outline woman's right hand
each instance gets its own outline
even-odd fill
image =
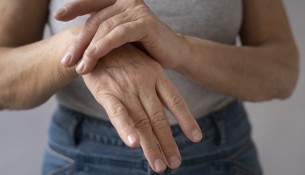
[[[54,16],[57,20],[64,21],[69,21],[83,15],[91,14],[91,17],[87,19],[82,30],[71,44],[62,60],[62,65],[69,67],[77,65],[76,69],[79,74],[82,75],[89,73],[95,66],[98,61],[112,50],[121,46],[127,43],[137,42],[148,54],[165,68],[175,69],[181,66],[185,60],[185,53],[190,50],[189,44],[183,35],[178,34],[173,31],[153,13],[143,0],[134,0],[130,1],[122,0],[76,0],[68,3],[56,12]]]
[[[105,109],[112,123],[118,132],[123,141],[130,147],[134,147],[140,144],[147,159],[154,171],[161,172],[167,167],[166,164],[171,168],[176,168],[180,166],[181,158],[178,148],[173,138],[168,120],[165,114],[163,104],[166,106],[173,115],[188,138],[194,142],[199,142],[202,138],[202,133],[196,121],[189,111],[187,106],[182,97],[174,86],[167,77],[162,67],[156,62],[134,46],[130,45],[126,45],[111,52],[100,60],[96,68],[90,73],[83,76],[85,83],[95,98]]]

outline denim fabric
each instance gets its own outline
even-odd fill
[[[47,175],[153,175],[157,174],[152,171],[142,152],[141,148],[132,149],[127,147],[121,140],[110,122],[93,118],[66,108],[60,105],[53,116],[49,132],[49,143],[45,153],[44,161],[42,169],[42,174]],[[197,120],[205,135],[203,141],[195,144],[189,141],[177,125],[171,126],[174,137],[179,147],[182,157],[182,164],[180,168],[174,170],[168,169],[163,173],[158,173],[165,175],[258,175],[262,174],[255,147],[250,137],[251,129],[247,116],[242,103],[238,101],[234,101],[220,110],[212,113]]]

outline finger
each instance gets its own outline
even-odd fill
[[[79,16],[82,16],[91,13],[99,11],[114,4],[117,1],[115,0],[105,0],[101,1],[95,0],[76,0],[74,1],[69,3],[65,5],[54,13],[54,17],[58,20],[63,21],[69,21]]]
[[[170,126],[168,120],[168,119],[165,114],[163,106],[157,95],[155,91],[155,89],[154,89],[150,91],[152,92],[147,93],[143,93],[143,95],[140,95],[140,99],[150,119],[151,124],[155,135],[160,145],[162,152],[166,159],[167,163],[170,168],[174,169],[179,167],[181,163],[181,156],[177,145],[173,137]]]
[[[75,66],[79,61],[82,58],[83,54],[95,35],[96,32],[100,24],[101,23],[113,15],[120,13],[120,9],[115,6],[112,6],[105,9],[104,10],[105,13],[93,15],[87,20],[84,26],[79,34],[72,43],[70,47],[68,48],[66,53],[62,60],[62,64],[69,67],[71,66]],[[83,74],[80,68],[80,71],[76,71],[80,74]],[[97,60],[94,65],[95,66]]]
[[[90,42],[94,35],[94,29],[90,28],[92,29],[89,30],[83,27],[82,31],[80,32],[72,42],[61,61],[62,64],[67,67],[75,66],[78,63],[82,56],[85,50],[88,46]]]
[[[161,172],[165,170],[166,169],[166,165],[163,157],[162,154],[159,149],[158,144],[155,138],[156,138],[151,127],[151,125],[148,117],[142,106],[141,102],[140,101],[136,95],[130,93],[126,93],[125,96],[126,101],[123,103],[127,105],[126,106],[130,115],[131,120],[134,126],[137,131],[140,138],[140,144],[143,150],[145,156],[153,170],[157,172]]]
[[[127,110],[120,100],[116,97],[112,95],[108,94],[105,94],[100,97],[102,98],[98,100],[105,109],[108,115],[111,122],[116,129],[116,130],[121,138],[124,142],[125,144],[131,147],[135,147],[139,145],[140,140],[138,136],[137,132],[130,121],[129,118]]]
[[[101,24],[95,34],[88,48],[83,56],[81,61],[77,67],[77,71],[81,74],[85,74],[91,72],[94,68],[99,59],[101,58],[110,52],[110,50],[103,54],[93,54],[96,52],[100,52],[101,49],[98,45],[100,41],[99,40],[105,36],[110,32],[118,25],[131,20],[130,16],[123,12],[101,23]]]
[[[129,42],[141,41],[147,43],[151,43],[153,42],[149,35],[149,31],[151,31],[151,27],[149,26],[150,22],[146,22],[151,18],[145,18],[142,16],[147,16],[150,14],[149,9],[145,6],[135,6],[133,10],[128,10],[124,6],[120,9],[125,9],[122,13],[114,16],[109,19],[100,25],[102,26],[98,27],[103,30],[105,28],[110,29],[106,35],[98,36],[98,34],[88,47],[86,51],[86,55],[90,58],[95,58],[102,57],[107,54],[112,50],[125,44]],[[134,3],[137,4],[137,2]],[[102,13],[104,12],[99,12]]]
[[[163,76],[159,76],[159,78],[157,81],[157,91],[160,97],[165,105],[173,115],[174,117],[177,121],[183,131],[190,140],[194,142],[198,142],[201,141],[202,137],[202,132],[197,122],[192,115],[189,110],[188,107],[183,98],[178,91],[170,81],[165,75],[161,75]]]
[[[113,28],[108,34],[103,37],[100,37],[89,45],[85,53],[85,55],[89,58],[93,58],[93,59],[105,56],[106,55],[112,50],[130,42],[140,41],[145,37],[147,30],[143,27],[141,22],[137,21],[128,22],[128,18],[122,18],[120,19],[112,19],[113,23]],[[101,26],[102,29],[105,26]]]

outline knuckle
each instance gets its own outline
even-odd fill
[[[76,39],[75,38],[72,42],[72,46],[76,48],[80,48],[82,46],[82,42],[80,40]]]
[[[151,148],[146,148],[144,151],[147,158],[149,161],[149,158],[154,157],[155,157],[159,154],[158,150]]]
[[[112,19],[109,19],[107,20],[102,23],[101,24],[101,29],[105,32],[110,32],[114,27],[114,23]]]
[[[86,67],[87,65],[89,69],[89,66],[91,68],[92,66],[92,69],[96,67],[95,66],[99,63],[98,62],[101,58],[96,56],[92,56],[87,53],[86,54],[87,57],[83,59],[86,60]]]
[[[98,60],[100,60],[100,58],[98,54],[100,52],[101,44],[98,42],[94,42],[91,47],[90,45],[86,50],[84,54],[88,57],[85,58],[89,59],[88,62],[90,59],[90,63],[96,65]],[[90,49],[94,48],[94,46],[96,50],[93,54],[92,51]]]
[[[130,14],[127,10],[123,12],[118,16],[122,19],[129,19],[131,14]]]
[[[106,38],[99,39],[101,40],[97,43],[96,44],[98,48],[103,48],[107,47],[105,48],[113,47],[113,41],[108,37],[104,37]]]
[[[170,98],[170,105],[173,107],[179,108],[185,105],[186,105],[184,100],[182,96],[180,95],[175,95],[171,97]]]
[[[92,16],[87,20],[85,24],[90,27],[93,28],[94,28],[98,27],[101,23],[102,22],[100,18],[99,19],[98,15],[93,15],[95,16]]]
[[[126,25],[121,25],[116,28],[116,29],[119,36],[125,36],[127,33],[128,35],[129,29],[130,28]]]
[[[111,114],[112,113],[114,117],[121,116],[127,113],[127,112],[124,106],[120,104],[117,104],[113,105],[113,106],[111,110]]]
[[[168,121],[164,113],[164,112],[159,111],[151,115],[150,119],[151,121],[152,126],[155,128],[164,128],[169,126]]]
[[[139,25],[139,26],[143,26],[146,27],[148,23],[148,21],[146,19],[140,18],[138,19],[137,20],[137,21]]]
[[[130,42],[129,35],[128,35],[131,31],[127,25],[123,24],[124,25],[121,25],[117,27],[116,27],[115,31],[116,29],[117,38],[119,38],[121,42]]]
[[[113,99],[117,97],[114,97],[114,95],[110,94],[103,92],[105,93],[102,93],[98,94],[99,98],[100,96],[99,101],[104,102],[106,102],[104,103],[100,103],[104,105],[107,101],[109,105],[108,106],[111,104],[111,107],[109,109],[110,114],[113,115],[110,117],[114,118],[127,114],[127,110],[124,105],[123,105],[120,103],[114,102]]]
[[[145,118],[146,119],[140,119],[133,122],[133,124],[134,128],[139,129],[146,129],[151,128],[151,125],[149,119]]]

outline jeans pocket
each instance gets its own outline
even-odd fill
[[[233,163],[234,169],[236,175],[262,175],[262,172],[261,167],[258,160],[258,156],[254,145],[252,141],[251,140],[241,148],[235,155],[231,157],[233,159],[231,159]]]
[[[55,150],[49,146],[48,146],[45,152],[43,165],[42,168],[42,174],[45,175],[64,175],[66,174],[73,169],[74,165],[74,160],[63,154]]]
[[[261,175],[261,173],[257,173],[257,171],[254,171],[254,169],[248,165],[242,162],[236,161],[234,163],[234,167],[235,175]]]

